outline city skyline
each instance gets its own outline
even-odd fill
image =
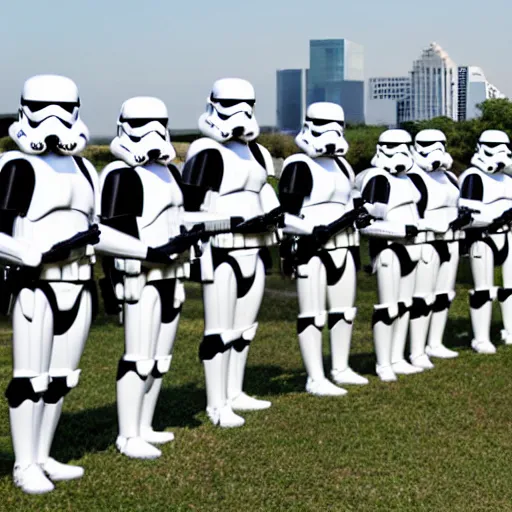
[[[224,76],[239,76],[252,82],[257,93],[256,115],[261,125],[276,124],[275,69],[308,67],[308,44],[311,39],[345,38],[359,43],[365,47],[365,79],[375,76],[398,76],[407,74],[409,66],[427,42],[435,40],[448,49],[455,62],[472,64],[485,70],[487,78],[508,96],[512,97],[512,69],[506,65],[510,53],[509,20],[512,15],[512,4],[507,0],[489,0],[483,10],[480,2],[469,0],[461,10],[459,2],[434,0],[419,15],[416,4],[403,0],[396,0],[372,5],[334,0],[319,0],[314,7],[318,15],[312,16],[311,7],[284,0],[278,3],[262,0],[250,8],[232,0],[216,5],[200,0],[191,5],[170,3],[163,0],[108,2],[90,0],[86,3],[72,3],[62,0],[51,0],[51,7],[35,0],[7,3],[2,10],[4,25],[2,33],[6,48],[0,83],[0,112],[8,113],[17,111],[21,88],[25,79],[37,73],[58,73],[72,77],[79,86],[83,105],[83,116],[93,136],[113,136],[120,106],[128,97],[136,95],[155,95],[165,101],[169,109],[171,129],[195,129],[213,81]]]

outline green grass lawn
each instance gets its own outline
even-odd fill
[[[418,375],[400,378],[397,383],[383,384],[373,375],[374,361],[370,325],[371,310],[375,299],[375,281],[362,271],[357,304],[359,309],[353,340],[353,368],[370,376],[370,385],[352,390],[341,398],[313,398],[304,392],[305,379],[295,334],[296,300],[290,292],[294,286],[272,275],[267,287],[286,291],[266,293],[260,317],[260,328],[249,359],[246,390],[274,402],[271,410],[245,414],[247,424],[241,429],[221,430],[210,425],[206,418],[203,372],[197,356],[198,343],[202,335],[202,307],[199,286],[189,285],[171,372],[167,375],[156,417],[156,428],[170,428],[176,435],[175,442],[163,447],[163,455],[158,461],[133,461],[118,454],[113,446],[116,435],[115,384],[116,364],[122,352],[122,331],[112,320],[101,317],[93,328],[83,359],[81,385],[68,396],[52,452],[57,459],[82,464],[87,472],[82,480],[58,484],[54,493],[39,497],[25,496],[11,484],[12,457],[6,400],[0,400],[0,510],[127,510],[198,510],[202,511],[305,510],[512,510],[512,378],[512,348],[500,346],[497,356],[475,355],[468,347],[470,336],[467,300],[468,284],[460,285],[446,336],[448,346],[462,349],[459,359],[437,363],[435,370]],[[0,388],[5,389],[10,378],[10,332],[6,326],[0,334]],[[500,326],[497,314],[492,329],[497,340]]]

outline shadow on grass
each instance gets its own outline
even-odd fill
[[[64,411],[57,430],[51,453],[53,457],[62,462],[80,459],[87,454],[104,451],[114,446],[118,432],[117,409],[115,403],[100,407],[73,412]],[[183,427],[194,428],[200,426],[201,422],[194,417],[205,408],[205,390],[192,384],[182,386],[166,388],[162,390],[157,407],[153,424],[155,430],[171,429],[175,427]],[[11,474],[14,460],[10,453],[0,452],[0,477]]]

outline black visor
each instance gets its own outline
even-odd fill
[[[315,119],[308,117],[306,117],[306,121],[312,122],[314,125],[319,126],[323,126],[330,123],[334,123],[338,124],[341,128],[344,128],[345,124],[343,121],[332,120],[324,119]]]
[[[151,122],[155,121],[161,124],[166,129],[168,122],[168,118],[140,118],[126,119],[121,116],[120,121],[122,123],[126,122],[130,127],[135,128],[139,128]]]
[[[211,95],[210,99],[212,102],[220,104],[222,107],[227,108],[237,105],[241,103],[246,103],[250,105],[252,107],[254,107],[255,103],[255,99],[219,99],[212,96]]]
[[[422,147],[428,147],[434,144],[439,142],[445,146],[445,142],[440,140],[436,140],[438,141],[416,141],[417,144]]]
[[[80,107],[80,101],[74,102],[47,102],[41,101],[27,100],[21,97],[21,106],[27,106],[31,112],[36,112],[45,108],[52,105],[59,106],[71,114],[75,108]]]
[[[482,142],[481,144],[490,148],[493,148],[501,145],[505,145],[508,148],[510,148],[510,144],[503,142]]]

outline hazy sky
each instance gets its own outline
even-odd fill
[[[273,124],[275,120],[275,71],[279,68],[308,67],[308,39],[345,38],[365,45],[365,77],[407,74],[412,62],[431,41],[437,41],[458,65],[476,65],[482,67],[488,79],[512,98],[512,0],[321,0],[309,1],[289,0],[259,0],[252,2],[237,0],[46,0],[2,1],[0,12],[2,50],[0,85],[0,112],[16,112],[22,82],[32,74],[46,73],[64,74],[74,79],[79,87],[83,104],[82,115],[93,136],[112,135],[121,102],[133,95],[153,95],[162,98],[170,110],[170,128],[195,128],[213,80],[226,76],[239,76],[252,81],[257,93],[257,116],[260,124]]]

